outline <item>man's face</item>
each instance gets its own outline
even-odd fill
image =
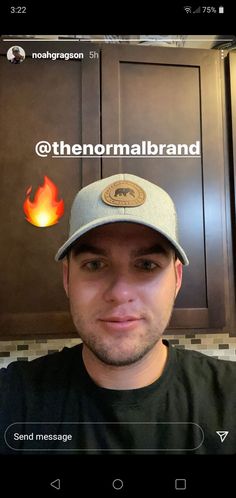
[[[145,356],[160,339],[169,321],[176,296],[181,284],[182,272],[182,265],[180,261],[175,259],[173,250],[165,238],[150,228],[132,223],[113,223],[96,228],[81,237],[71,252],[69,259],[63,261],[64,286],[70,301],[71,313],[76,328],[85,346],[98,358],[103,362],[107,364],[120,366],[134,363]]]
[[[13,54],[15,58],[15,59],[19,60],[21,56],[19,51],[15,50],[14,49]]]

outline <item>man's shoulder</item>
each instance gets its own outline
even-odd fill
[[[32,379],[36,377],[43,378],[48,377],[57,373],[61,375],[69,369],[73,368],[74,363],[78,362],[78,358],[81,354],[81,344],[80,344],[70,348],[65,347],[60,351],[55,353],[46,355],[27,362],[19,361],[15,361],[9,364],[7,368],[0,369],[0,384],[6,380],[12,380],[25,378]]]
[[[175,354],[179,367],[184,370],[199,378],[209,377],[216,378],[216,377],[220,380],[229,382],[229,379],[236,378],[236,361],[225,360],[210,356],[202,353],[198,351],[186,349],[175,347]]]

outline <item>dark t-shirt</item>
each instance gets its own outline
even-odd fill
[[[86,371],[82,357],[82,345],[64,349],[60,352],[28,362],[15,362],[0,371],[0,453],[32,452],[83,453],[194,454],[236,454],[236,362],[220,360],[206,356],[198,352],[174,348],[166,341],[163,341],[168,347],[168,359],[163,373],[160,378],[147,387],[130,390],[113,390],[100,387],[95,384]],[[217,432],[223,433],[229,431],[223,442]]]

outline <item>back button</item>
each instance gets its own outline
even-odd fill
[[[51,486],[56,489],[59,490],[60,490],[61,486],[61,484],[60,479],[58,479],[54,480],[54,481],[50,483],[50,487]]]

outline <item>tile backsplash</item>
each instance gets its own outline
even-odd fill
[[[51,354],[60,350],[64,347],[71,347],[81,342],[79,338],[77,339],[58,339],[48,340],[44,339],[40,340],[32,340],[4,341],[0,342],[0,368],[6,366],[13,361],[29,361],[44,355]],[[172,335],[166,335],[166,337],[175,347],[190,349],[198,351],[207,355],[229,360],[236,361],[236,337],[231,337],[227,334],[200,334]]]

